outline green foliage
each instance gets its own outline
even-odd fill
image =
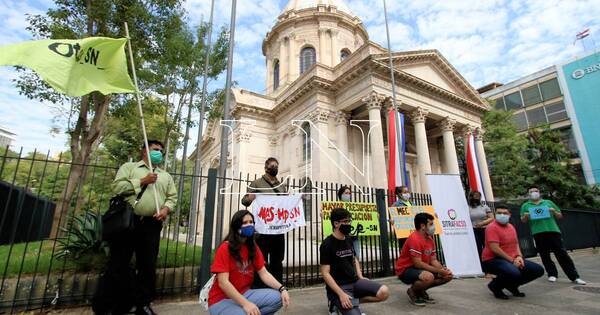
[[[531,174],[527,158],[528,146],[527,138],[523,135],[518,133],[516,128],[511,120],[513,113],[509,111],[497,110],[493,110],[486,113],[483,120],[483,128],[485,129],[484,140],[485,150],[488,160],[488,165],[495,196],[504,199],[513,198],[522,195],[527,190]]]
[[[109,254],[108,244],[102,240],[102,223],[100,214],[90,211],[84,211],[78,215],[69,217],[69,223],[66,228],[60,228],[67,236],[57,238],[58,250],[55,255],[55,259],[68,259],[75,263],[79,271],[88,271],[101,268],[105,265]]]
[[[541,128],[531,129],[527,132],[530,143],[529,158],[532,174],[529,184],[538,186],[545,197],[549,198],[558,203],[561,207],[570,208],[598,208],[600,205],[596,198],[598,195],[598,188],[588,186],[577,179],[575,170],[569,159],[571,154],[565,145],[561,142],[560,133],[556,130],[551,130],[548,126]]]

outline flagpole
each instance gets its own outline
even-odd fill
[[[394,73],[392,53],[388,19],[386,0],[382,0],[383,2],[385,22],[386,29],[387,43],[389,61],[391,84],[392,82],[392,100],[393,104],[394,116],[397,117],[396,113],[400,111],[397,104],[396,91],[396,87]],[[394,119],[396,132],[396,139],[398,139],[398,133],[400,126],[398,119]],[[407,185],[407,180],[405,174],[401,174],[402,180],[402,185]],[[404,172],[405,164],[402,167]],[[406,162],[402,161],[402,165]],[[404,145],[403,143],[400,145]]]
[[[202,151],[201,146],[203,135],[203,129],[207,94],[208,74],[208,70],[210,58],[210,52],[212,48],[212,32],[215,0],[211,0],[211,8],[207,34],[207,39],[205,49],[205,60],[203,74],[204,72],[201,100],[201,104],[198,134],[196,148],[196,157],[194,167],[194,176],[192,182],[192,194],[190,218],[188,225],[190,230],[188,242],[192,242],[192,238],[195,237],[197,228],[197,212],[199,212],[199,191],[201,180],[201,169]]]
[[[221,242],[222,238],[225,202],[225,196],[223,192],[225,187],[228,149],[229,119],[230,119],[229,106],[231,92],[233,56],[235,36],[236,8],[237,0],[232,0],[231,15],[229,39],[228,56],[228,61],[225,91],[225,102],[223,106],[223,122],[221,136],[220,158],[219,171],[221,177],[219,181],[219,192],[217,222],[217,234],[215,240],[217,245]]]
[[[136,95],[142,130],[147,159],[149,168],[153,171],[154,169],[150,157],[150,151],[147,136],[143,113],[139,88],[137,79],[136,70],[133,57],[130,38],[128,28],[127,22],[124,23],[127,41],[128,45],[128,49],[133,76],[135,89],[136,89]],[[156,185],[152,184],[156,209],[156,213],[159,214],[159,208],[160,208],[157,194]]]

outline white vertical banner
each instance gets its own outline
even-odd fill
[[[427,178],[432,199],[432,203],[438,219],[442,227],[442,232],[440,236],[443,252],[447,267],[458,277],[482,275],[472,224],[470,218],[469,209],[462,186],[459,175],[441,174],[428,174]]]

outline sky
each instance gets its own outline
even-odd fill
[[[594,46],[594,40],[600,44],[600,0],[421,0],[417,1],[399,0],[387,0],[392,49],[396,51],[426,49],[438,49],[461,74],[476,88],[491,82],[501,82],[506,83],[554,64],[563,62],[583,53],[583,46],[579,43],[573,45],[575,34],[587,28],[591,29],[591,36],[586,39],[588,49]],[[57,134],[51,132],[57,113],[64,113],[67,105],[61,110],[50,104],[43,104],[20,95],[13,81],[17,73],[10,67],[0,67],[0,126],[6,127],[17,134],[13,149],[23,147],[25,151],[51,151],[52,155],[67,148],[67,139],[64,128]],[[237,7],[233,77],[239,87],[260,93],[265,90],[265,62],[261,47],[263,38],[275,22],[288,0],[237,0]],[[0,46],[30,39],[25,15],[42,13],[52,6],[52,0],[0,0]],[[386,47],[385,29],[382,0],[344,0],[353,12],[361,19],[370,35],[371,40]],[[194,26],[209,19],[210,0],[187,0],[184,5],[188,13],[188,22]],[[231,1],[217,0],[215,12],[215,32],[230,22]],[[224,86],[224,73],[219,80],[211,83],[210,87]],[[197,130],[191,130],[191,147],[196,143]],[[59,121],[64,124],[67,118],[63,115]]]

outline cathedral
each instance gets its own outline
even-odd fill
[[[388,50],[369,40],[369,35],[361,21],[342,0],[290,0],[261,45],[266,61],[266,93],[262,94],[240,88],[233,88],[230,106],[233,123],[229,139],[228,174],[260,175],[264,173],[264,162],[270,155],[279,159],[279,176],[306,182],[314,181],[387,188],[387,166],[388,162],[387,123],[388,112],[392,106],[392,84]],[[406,168],[412,191],[428,193],[425,175],[441,173],[459,174],[459,167],[454,138],[474,135],[483,186],[488,200],[494,200],[482,140],[482,117],[490,108],[477,92],[437,50],[392,51],[392,60],[398,109],[405,115]],[[220,159],[221,127],[218,120],[208,121],[201,144],[203,169],[218,167]]]

